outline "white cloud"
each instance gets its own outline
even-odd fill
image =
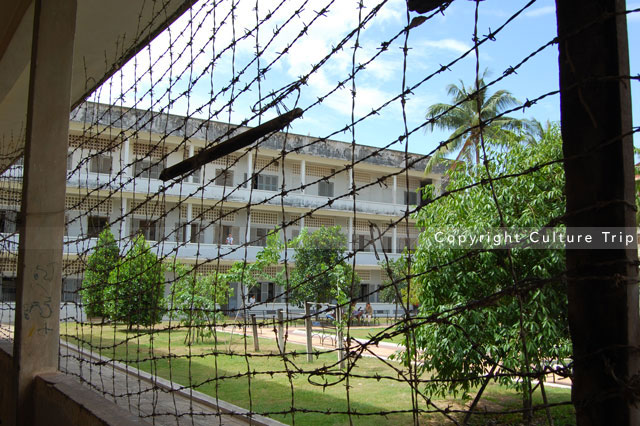
[[[555,14],[556,10],[555,6],[545,6],[539,8],[528,11],[524,13],[524,16],[530,17],[532,18],[544,16],[552,14]]]
[[[447,38],[446,39],[436,40],[426,40],[422,42],[422,46],[431,48],[447,50],[452,51],[458,54],[461,54],[469,50],[472,47],[461,41],[453,39]]]

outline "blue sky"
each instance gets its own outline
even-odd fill
[[[229,15],[231,0],[220,2],[214,11],[206,0],[197,4],[189,20],[189,14],[179,20],[113,78],[95,98],[100,101],[115,103],[119,87],[127,88],[138,81],[137,89],[126,93],[123,103],[158,110],[172,103],[171,112],[236,123],[253,116],[260,96],[268,102],[268,93],[280,91],[310,72],[359,23],[357,1],[337,0],[315,0],[300,11],[303,0],[260,0],[255,12],[256,1],[237,1],[235,19]],[[404,36],[402,35],[356,76],[355,119],[381,108],[377,115],[366,118],[356,126],[355,138],[358,143],[404,150],[406,142],[410,152],[428,153],[447,137],[447,132],[418,129],[406,141],[393,143],[404,133],[403,112],[399,100],[393,100],[402,90]],[[278,108],[265,109],[260,119],[265,120],[294,107],[311,108],[292,127],[294,133],[351,141],[352,134],[338,132],[351,123],[352,101],[350,79],[343,88],[338,84],[348,77],[352,67],[355,38],[353,37],[316,71],[311,73],[305,84],[283,99]],[[475,2],[456,0],[446,10],[410,32],[406,68],[406,86],[413,86],[471,48],[474,24]],[[490,81],[554,38],[556,33],[554,0],[538,0],[480,49],[480,70],[488,69]],[[449,102],[445,86],[462,80],[468,86],[474,82],[476,60],[473,53],[447,70],[417,87],[407,101],[405,110],[409,132],[421,126],[428,106],[438,102]],[[535,56],[516,72],[492,87],[509,90],[519,100],[533,99],[558,88],[557,46],[550,46]],[[367,61],[380,50],[381,43],[388,41],[407,24],[405,0],[388,0],[359,34],[359,46],[355,53],[356,66]],[[481,37],[495,30],[529,2],[524,0],[487,0],[480,3],[478,32]],[[559,96],[553,95],[524,110],[511,115],[522,118],[535,118],[542,121],[559,119]],[[628,19],[632,75],[640,73],[640,13],[634,13]],[[381,2],[365,0],[361,20]],[[634,101],[634,125],[640,124],[640,101]],[[228,103],[232,95],[230,84],[233,74],[239,77],[233,88],[233,110],[229,112]],[[260,48],[266,48],[259,65],[255,59],[257,37]],[[640,8],[640,0],[627,1],[627,9]],[[640,82],[632,83],[632,92],[640,94]],[[256,15],[265,23],[255,32]],[[256,80],[259,68],[264,71],[258,88]],[[306,25],[310,26],[303,37],[297,37]],[[316,14],[326,6],[329,11],[321,16]],[[324,98],[319,105],[312,106],[319,98]],[[228,48],[235,37],[235,48]]]

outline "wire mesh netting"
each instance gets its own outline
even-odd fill
[[[509,229],[541,234],[544,227],[562,231],[564,208],[562,144],[558,124],[515,118],[540,103],[558,103],[557,83],[548,81],[522,103],[501,88],[522,75],[543,55],[555,55],[559,38],[522,40],[520,49],[511,48],[521,19],[549,5],[536,0],[511,2],[489,28],[483,25],[483,2],[455,4],[470,15],[468,28],[460,28],[471,42],[427,61],[424,51],[438,47],[425,42],[431,28],[444,24],[454,5],[445,1],[420,14],[409,11],[403,1],[199,1],[70,114],[59,367],[100,393],[155,424],[281,422],[289,424],[444,423],[489,422],[542,421],[573,417],[570,401],[571,365],[563,250],[553,247],[530,247],[533,242],[498,237]],[[17,264],[17,223],[22,187],[21,153],[2,153],[16,161],[2,176],[0,226],[2,237],[1,338],[12,338]],[[279,126],[239,147],[238,136],[273,119]],[[469,80],[450,86],[451,104],[430,103],[431,93],[463,76]],[[503,53],[492,74],[484,72],[489,44]],[[229,141],[237,146],[223,155],[200,162],[213,148]],[[165,170],[185,161],[192,165],[168,179]],[[486,235],[485,241],[470,243],[471,235]],[[290,111],[303,118],[282,119]]]

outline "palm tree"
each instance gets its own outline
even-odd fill
[[[506,90],[499,90],[489,96],[484,80],[487,73],[486,69],[478,82],[479,91],[475,91],[475,86],[466,87],[461,79],[459,85],[451,84],[447,87],[448,95],[452,98],[453,104],[438,103],[429,107],[426,117],[430,121],[431,130],[437,128],[454,131],[449,137],[449,143],[440,147],[428,162],[426,172],[430,171],[433,165],[449,153],[460,149],[456,162],[464,156],[471,162],[479,163],[480,157],[480,142],[481,130],[479,125],[481,117],[483,123],[490,121],[482,130],[485,140],[495,143],[507,135],[513,135],[513,131],[527,127],[528,121],[499,115],[509,108],[522,104]]]

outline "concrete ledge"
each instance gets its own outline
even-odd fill
[[[273,419],[251,412],[248,410],[225,401],[221,400],[215,398],[187,387],[153,375],[130,366],[110,359],[89,351],[87,351],[75,345],[61,341],[61,346],[65,346],[70,349],[77,352],[86,358],[107,364],[116,369],[125,372],[130,375],[153,384],[163,389],[168,392],[174,392],[194,401],[210,407],[224,414],[236,417],[256,426],[287,426],[285,424]]]
[[[39,374],[35,379],[34,398],[34,425],[62,426],[74,425],[93,426],[113,425],[124,426],[145,425],[149,424],[142,419],[117,406],[112,402],[107,400],[93,391],[89,391],[73,378],[60,372]]]

